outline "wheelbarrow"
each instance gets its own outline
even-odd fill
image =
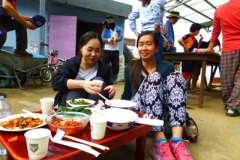
[[[30,78],[34,80],[35,85],[40,86],[41,86],[43,82],[41,78],[40,74],[38,74],[41,68],[47,66],[48,57],[46,56],[41,55],[33,53],[33,58],[17,57],[13,55],[14,50],[13,47],[3,46],[0,51],[0,65],[1,63],[0,70],[0,88],[4,88],[8,87],[11,83],[13,81],[22,89],[27,89],[28,85],[28,79]],[[36,79],[40,79],[40,84],[37,84]]]

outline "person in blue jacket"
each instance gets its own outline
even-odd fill
[[[173,25],[177,23],[180,18],[180,15],[178,11],[171,11],[169,15],[165,17],[169,18],[168,19],[165,24],[164,27],[164,35],[166,38],[164,42],[164,45],[163,52],[176,52],[176,48],[174,46],[175,40],[175,36],[174,32]],[[170,43],[170,47],[168,47],[168,43]]]
[[[164,34],[163,34],[166,38],[165,40],[164,38],[163,52],[176,52],[176,47],[174,47],[175,39],[175,37],[173,25],[177,23],[180,18],[180,13],[177,11],[170,11],[170,14],[167,16],[165,16],[169,19],[165,22],[164,29]],[[172,61],[173,65],[174,63],[174,68],[177,70],[179,70],[179,67],[181,63],[179,62],[181,61]],[[170,48],[169,46],[168,44],[170,44]]]
[[[105,20],[103,23],[106,27],[103,29],[101,37],[103,41],[105,44],[103,57],[103,61],[112,65],[112,80],[115,84],[117,77],[118,72],[119,74],[119,49],[118,42],[120,42],[123,38],[123,33],[121,27],[117,26],[112,16],[106,16]]]

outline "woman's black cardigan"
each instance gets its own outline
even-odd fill
[[[58,91],[58,92],[55,97],[54,106],[58,104],[65,104],[65,102],[66,98],[64,97],[63,96],[66,91],[68,91],[67,84],[68,79],[75,79],[78,73],[81,60],[82,57],[80,56],[75,56],[65,62],[64,63],[61,67],[59,71],[57,71],[53,78],[51,82],[52,87],[54,91]],[[102,61],[98,60],[98,65],[99,65],[97,73],[97,77],[102,77],[107,86],[110,85],[114,84],[113,83],[111,80],[111,73],[112,67],[108,64],[104,64]]]

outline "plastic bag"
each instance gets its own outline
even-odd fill
[[[188,113],[186,113],[186,126],[184,128],[183,132],[184,138],[190,141],[191,142],[192,142],[196,141],[199,135],[198,127],[196,123],[193,119],[194,118],[189,117]]]
[[[119,72],[117,76],[117,81],[119,82],[124,81],[124,71],[125,67],[124,63],[125,65],[124,55],[120,55],[119,58]]]

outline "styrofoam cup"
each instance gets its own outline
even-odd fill
[[[49,136],[51,133],[52,132],[48,129],[42,128],[37,128],[39,129],[35,129],[27,131],[24,135],[26,137],[26,141],[28,152],[29,159],[37,160],[46,157],[48,150]]]
[[[50,115],[54,112],[53,111],[54,98],[44,98],[40,99],[41,106],[42,114]]]
[[[90,118],[91,134],[91,138],[95,140],[100,140],[104,138],[106,129],[107,119],[104,117],[98,114],[92,114]]]
[[[103,81],[99,80],[92,80],[92,82],[94,82],[98,84],[99,85],[98,90],[100,90],[101,92]]]

